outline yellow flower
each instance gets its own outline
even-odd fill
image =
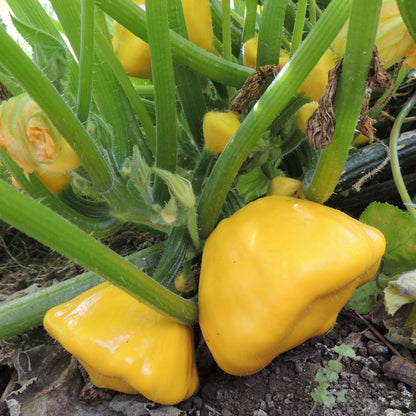
[[[27,173],[35,173],[52,193],[57,193],[63,186],[69,182],[71,171],[79,166],[81,162],[79,158],[71,147],[63,138],[33,99],[25,93],[2,102],[0,106],[0,148],[5,147],[9,156]]]
[[[405,56],[412,50],[414,50],[415,45],[411,36],[408,32],[407,28],[401,17],[400,12],[395,0],[384,0],[381,8],[378,28],[376,36],[376,44],[380,57],[384,62],[384,66],[387,68],[393,65]],[[332,44],[333,49],[339,54],[343,55],[345,51],[348,27],[346,24]],[[416,58],[414,57],[406,62],[407,66],[416,67]]]

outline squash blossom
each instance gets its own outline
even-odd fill
[[[198,376],[195,363],[192,328],[179,323],[153,310],[115,286],[105,282],[84,292],[68,302],[57,306],[48,311],[44,318],[45,329],[67,350],[76,357],[87,371],[93,383],[99,387],[107,388],[130,394],[140,393],[150,400],[163,404],[175,404],[188,398],[195,392],[198,386]]]
[[[249,375],[261,370],[278,355],[302,343],[312,337],[323,334],[333,326],[339,312],[347,302],[357,287],[369,281],[377,271],[385,249],[385,239],[381,232],[352,218],[340,211],[310,201],[284,196],[267,196],[250,203],[220,223],[207,239],[203,252],[199,285],[199,323],[206,343],[218,365],[225,371],[234,375]]]
[[[118,22],[114,22],[113,31],[113,48],[123,67],[130,76],[145,78],[152,78],[150,50],[148,43],[137,37],[131,32],[122,26]],[[214,38],[213,33],[209,0],[182,0],[182,4],[185,21],[188,33],[188,37],[191,42],[204,49],[210,52],[213,50],[213,44]],[[144,8],[145,0],[132,0],[138,5]]]
[[[80,166],[81,161],[74,151],[52,124],[34,100],[30,98],[28,94],[24,93],[1,103],[0,108],[0,148],[5,147],[9,156],[27,173],[35,173],[39,178],[52,193],[56,193],[69,182],[71,171]]]
[[[331,50],[327,50],[302,84],[300,90],[312,100],[314,101],[318,101],[322,95],[328,82],[328,72],[335,64],[339,57]],[[251,38],[243,46],[243,61],[246,66],[256,68],[258,38]],[[289,61],[289,56],[287,52],[281,49],[280,53],[279,64],[283,66]]]
[[[384,61],[384,66],[388,68],[396,63],[405,56],[408,56],[403,65],[416,68],[415,45],[411,36],[408,32],[407,28],[402,19],[396,0],[383,0],[379,19],[379,23],[376,35],[376,44],[380,58]],[[332,43],[332,47],[338,54],[342,55],[345,51],[348,26],[346,24]]]

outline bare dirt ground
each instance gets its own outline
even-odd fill
[[[332,395],[347,388],[346,401],[325,409],[321,404],[315,408],[314,415],[341,416],[353,415],[396,416],[403,415],[416,416],[415,388],[416,384],[415,353],[403,347],[389,344],[383,337],[385,330],[382,313],[362,317],[351,311],[343,311],[334,327],[324,336],[315,338],[280,356],[259,373],[246,377],[236,377],[225,374],[216,365],[196,329],[197,357],[201,386],[192,398],[175,406],[159,406],[139,396],[131,396],[93,387],[77,361],[50,338],[41,327],[0,342],[0,416],[142,416],[239,416],[287,416],[308,415],[314,404],[311,394],[318,386],[314,376],[338,356],[330,349],[337,345],[348,344],[355,350],[356,357],[342,359],[343,368],[338,380],[330,384],[328,391]],[[76,275],[82,272],[81,268],[6,225],[0,223],[0,301],[5,301],[14,292],[33,290]],[[154,243],[153,237],[127,227],[106,242],[123,255]]]

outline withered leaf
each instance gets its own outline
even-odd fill
[[[306,138],[314,149],[319,150],[327,148],[332,142],[336,123],[333,105],[342,68],[343,60],[341,58],[328,73],[328,83],[319,101],[319,106],[309,119],[307,123]]]
[[[248,77],[241,89],[237,91],[230,101],[229,110],[234,113],[241,114],[246,111],[252,102],[256,100],[264,85],[268,77],[273,76],[275,77],[280,71],[282,67],[279,65],[266,65],[261,67],[255,72]]]

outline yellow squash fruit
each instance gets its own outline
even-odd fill
[[[216,154],[222,152],[240,125],[240,122],[237,114],[230,111],[228,112],[216,112],[212,111],[205,114],[203,122],[203,134],[206,147]]]
[[[114,22],[113,29],[113,48],[123,67],[130,76],[145,78],[152,78],[150,49],[148,43],[137,37],[131,32],[122,26],[118,22]],[[214,38],[213,33],[209,0],[182,0],[183,11],[188,33],[188,37],[191,42],[204,49],[211,52],[213,49],[213,42]],[[145,5],[145,0],[132,0],[138,5]]]
[[[272,179],[269,184],[267,192],[267,195],[272,195],[289,196],[294,198],[305,199],[303,192],[302,182],[296,179],[287,177],[280,176]]]
[[[306,133],[307,127],[307,123],[309,119],[316,110],[318,108],[318,104],[315,100],[305,104],[296,112],[296,123],[298,128],[304,133]]]
[[[361,133],[356,137],[355,137],[352,143],[353,146],[359,146],[364,144],[368,142],[368,137]]]
[[[340,57],[340,56],[330,49],[328,49],[320,59],[309,75],[301,85],[300,90],[312,100],[314,101],[318,101],[322,95],[328,82],[328,73],[332,68]],[[245,65],[255,68],[256,67],[257,53],[257,45],[258,43],[257,38],[253,38],[248,40],[243,47],[243,61]],[[285,50],[280,50],[279,64],[283,66],[289,61],[289,56]]]
[[[257,56],[258,38],[256,37],[248,40],[244,43],[242,52],[243,58],[243,63],[244,65],[255,69],[256,67]]]
[[[140,393],[150,400],[163,404],[174,404],[189,398],[198,388],[198,377],[195,364],[192,328],[179,323],[151,309],[116,287],[106,282],[99,285],[83,293],[66,303],[57,306],[48,311],[44,319],[45,329],[67,350],[77,358],[87,371],[95,385],[131,394]]]
[[[203,336],[215,360],[224,371],[234,375],[247,375],[259,371],[280,354],[315,336],[323,334],[333,326],[340,310],[347,302],[357,287],[369,281],[377,271],[386,246],[384,236],[376,229],[358,221],[337,210],[310,201],[280,196],[267,196],[250,203],[220,223],[209,237],[203,251],[199,289],[199,321]]]

